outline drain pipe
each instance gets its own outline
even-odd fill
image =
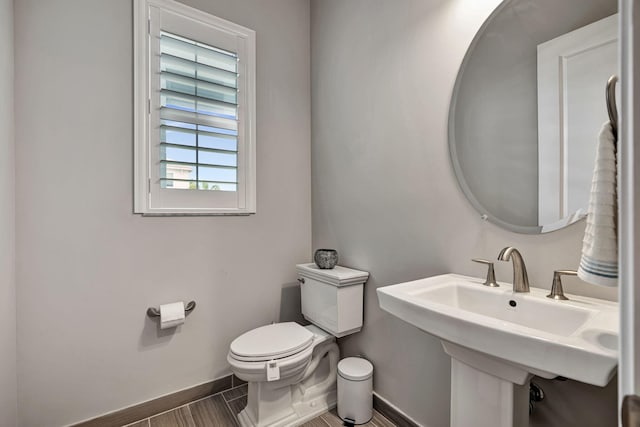
[[[533,413],[535,407],[535,403],[543,401],[545,396],[544,392],[540,386],[532,381],[530,382],[529,405],[529,414]]]

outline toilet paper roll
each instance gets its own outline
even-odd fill
[[[160,305],[160,328],[165,329],[172,328],[184,323],[185,317],[185,307],[184,302],[177,302],[173,303]]]

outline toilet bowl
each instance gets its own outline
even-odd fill
[[[247,406],[237,415],[242,427],[291,427],[299,425],[334,407],[336,403],[337,366],[339,359],[339,350],[335,339],[360,331],[362,323],[363,289],[368,273],[338,266],[330,270],[323,270],[312,264],[302,264],[297,266],[301,288],[301,304],[303,317],[314,325],[303,326],[294,322],[285,322],[262,326],[244,333],[231,343],[227,359],[233,373],[239,378],[248,382]]]
[[[339,350],[333,336],[315,326],[311,325],[305,327],[293,322],[288,322],[269,325],[257,328],[242,335],[232,342],[227,359],[236,377],[248,382],[248,399],[247,406],[238,416],[240,422],[243,427],[281,427],[298,425],[334,407],[336,402],[336,379]]]

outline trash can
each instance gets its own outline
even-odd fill
[[[354,424],[363,424],[369,422],[373,416],[373,398],[372,389],[373,379],[373,366],[368,360],[357,357],[350,357],[341,360],[338,364],[337,397],[337,408],[339,417],[344,421]]]

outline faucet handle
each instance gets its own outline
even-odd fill
[[[491,287],[499,287],[496,281],[494,267],[494,262],[484,259],[475,258],[471,261],[479,263],[488,265],[488,267],[486,279],[483,285]]]
[[[551,299],[560,300],[569,300],[564,294],[562,285],[561,276],[566,275],[576,276],[578,271],[572,270],[555,270],[554,273],[553,282],[550,294],[546,296]]]

